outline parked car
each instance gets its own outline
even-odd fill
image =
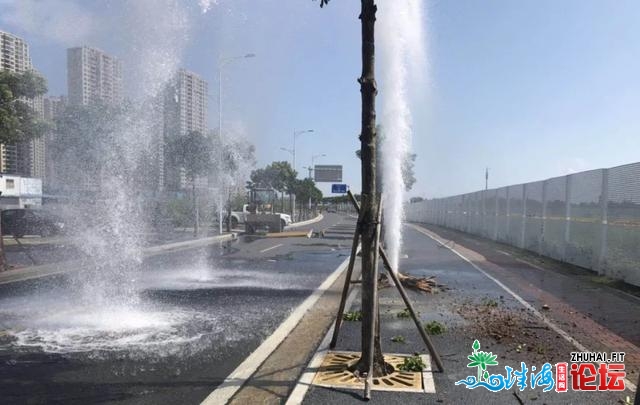
[[[24,209],[6,209],[2,210],[1,219],[2,235],[12,235],[18,238],[28,235],[39,235],[44,237],[63,233],[65,226],[64,222],[60,218],[42,210]]]

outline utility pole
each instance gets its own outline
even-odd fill
[[[485,191],[488,190],[488,183],[489,173],[489,169],[487,166],[485,173]]]

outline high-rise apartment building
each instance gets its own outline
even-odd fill
[[[207,114],[208,86],[207,82],[195,73],[180,68],[167,88],[164,109],[165,124],[164,128],[165,142],[169,143],[178,136],[183,136],[192,131],[197,131],[206,136],[207,131]],[[183,189],[188,185],[183,169],[165,166],[165,183],[169,189]],[[166,158],[164,162],[170,162],[171,159]]]
[[[45,152],[45,177],[46,181],[42,184],[46,192],[52,192],[57,191],[60,187],[60,182],[63,181],[56,176],[56,161],[52,155],[53,151],[54,142],[56,142],[54,131],[49,131],[45,136],[45,141],[46,147]],[[67,104],[67,98],[64,96],[45,96],[43,101],[44,119],[52,125],[55,125],[55,120],[64,110]]]
[[[0,47],[1,51],[0,58],[0,69],[12,72],[23,72],[31,69],[32,67],[28,44],[21,38],[9,33],[0,30]]]
[[[36,138],[13,145],[0,144],[0,173],[18,174],[23,176],[45,178],[45,141],[43,137]],[[15,73],[22,73],[28,71],[34,71],[30,57],[28,44],[22,38],[0,30],[0,70],[6,70]],[[40,119],[44,119],[43,97],[39,96],[33,99],[24,100],[38,115]]]
[[[71,105],[86,105],[99,103],[116,106],[121,104],[123,99],[122,66],[120,60],[98,49],[84,46],[67,49],[68,100]]]

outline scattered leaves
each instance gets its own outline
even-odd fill
[[[362,312],[359,310],[355,311],[350,311],[343,314],[343,320],[346,321],[352,321],[357,322],[362,321]]]
[[[405,343],[405,337],[401,335],[396,335],[398,336],[393,336],[391,339],[392,342],[399,343]]]
[[[406,357],[401,365],[397,366],[400,371],[416,372],[421,372],[426,366],[421,357],[417,354],[410,357]]]
[[[491,307],[496,307],[498,306],[498,302],[497,301],[487,297],[486,297],[482,299],[482,303],[484,306]]]
[[[430,335],[438,335],[442,334],[446,331],[446,327],[441,323],[435,320],[427,323],[424,326],[425,331]]]

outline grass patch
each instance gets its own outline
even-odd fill
[[[601,276],[595,276],[589,277],[589,280],[594,283],[598,284],[607,285],[611,285],[615,284],[616,280],[613,279],[603,275]]]
[[[357,322],[362,321],[362,313],[359,309],[358,311],[350,311],[343,314],[343,320],[346,321],[352,321]]]
[[[496,307],[498,306],[498,302],[496,300],[486,297],[482,299],[482,303],[484,306],[491,307]]]
[[[438,335],[442,334],[446,331],[446,327],[441,323],[437,321],[434,320],[427,323],[424,326],[425,331],[430,335]]]
[[[393,336],[391,339],[392,342],[399,343],[405,343],[405,337],[401,335],[396,335],[398,336]]]
[[[415,372],[421,372],[426,366],[421,357],[417,354],[413,356],[404,359],[403,364],[399,365],[398,368],[400,371]]]
[[[399,318],[410,318],[410,312],[408,308],[405,308],[405,309],[397,313],[396,316]]]

